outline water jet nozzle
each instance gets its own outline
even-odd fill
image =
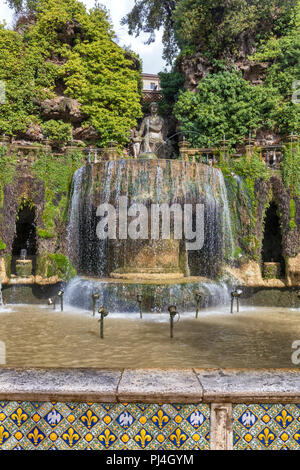
[[[59,298],[60,296],[61,306],[61,311],[63,311],[63,302],[64,290],[60,289],[57,295]]]
[[[100,323],[100,338],[103,339],[104,337],[104,318],[108,316],[109,314],[108,310],[105,307],[101,306],[98,310],[98,312],[101,316],[99,321]]]
[[[235,290],[231,292],[231,313],[233,314],[234,302],[235,298],[237,302],[237,312],[239,312],[240,300],[240,298],[243,293],[244,292],[240,289],[238,289],[236,288]]]
[[[139,305],[140,315],[141,320],[142,318],[142,304],[143,298],[142,294],[137,294],[137,301]]]
[[[199,311],[200,305],[201,302],[204,296],[202,292],[199,291],[195,293],[196,307],[196,318],[198,318]]]
[[[174,320],[176,315],[178,315],[178,321],[180,320],[180,316],[178,312],[177,311],[177,307],[173,305],[168,307],[168,310],[170,314],[170,337],[173,338]]]

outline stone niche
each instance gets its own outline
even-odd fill
[[[289,286],[300,286],[300,252],[296,257],[292,258],[288,258],[286,264],[287,277],[287,281]]]

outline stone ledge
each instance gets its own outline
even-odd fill
[[[216,370],[194,369],[203,388],[203,402],[240,403],[300,403],[300,369],[258,369],[254,370],[238,369],[214,369]]]
[[[253,403],[300,403],[300,369],[277,369],[255,370],[231,369],[127,369],[123,370],[97,369],[18,369],[2,367],[0,371],[0,400],[19,401],[35,401],[90,402],[114,403],[118,402],[147,403]]]
[[[45,401],[63,401],[104,402],[116,402],[116,397],[117,387],[121,377],[122,372],[117,370],[67,369],[12,369],[0,368],[0,400]]]
[[[167,369],[129,370],[126,369],[123,374],[118,389],[118,401],[123,402],[167,403],[200,403],[202,400],[202,387],[192,369],[181,369],[177,370]]]

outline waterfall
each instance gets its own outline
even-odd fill
[[[120,197],[125,195],[128,199],[129,206],[133,203],[142,203],[149,208],[151,204],[173,203],[188,204],[205,204],[205,238],[204,247],[200,250],[186,253],[188,274],[213,278],[217,276],[224,261],[230,262],[233,256],[234,246],[226,188],[223,176],[220,170],[201,164],[184,162],[176,160],[122,160],[101,162],[88,165],[76,171],[73,178],[67,234],[68,252],[70,258],[81,274],[106,277],[112,272],[132,263],[141,251],[146,249],[148,244],[156,257],[156,246],[153,241],[135,240],[99,240],[96,235],[96,228],[99,220],[96,216],[97,207],[104,202],[111,204],[118,210]]]
[[[67,244],[68,256],[71,261],[76,268],[78,268],[79,255],[80,251],[80,219],[82,212],[82,187],[86,173],[86,167],[81,167],[80,169],[76,170],[73,176],[71,190],[71,202],[69,208],[69,213],[67,229]]]
[[[65,289],[64,300],[68,305],[92,312],[93,305],[92,294],[96,292],[100,295],[97,303],[97,307],[104,305],[108,309],[110,313],[137,313],[139,309],[136,298],[137,292],[141,293],[143,298],[143,310],[147,312],[166,313],[169,305],[175,304],[182,313],[195,311],[196,304],[195,299],[196,292],[200,290],[204,293],[204,301],[200,309],[205,309],[212,306],[230,306],[230,295],[228,286],[224,283],[206,282],[197,282],[182,284],[161,284],[157,285],[153,284],[126,284],[95,279],[77,277],[69,281]]]

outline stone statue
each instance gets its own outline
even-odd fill
[[[164,120],[158,114],[158,107],[157,103],[153,102],[150,107],[151,115],[146,117],[142,122],[138,135],[142,138],[142,142],[140,154],[152,154],[156,155],[159,148],[165,144],[164,137],[163,138],[164,130]]]
[[[132,148],[135,160],[139,156],[141,148],[141,144],[143,140],[136,128],[133,128],[131,131],[131,136]]]

